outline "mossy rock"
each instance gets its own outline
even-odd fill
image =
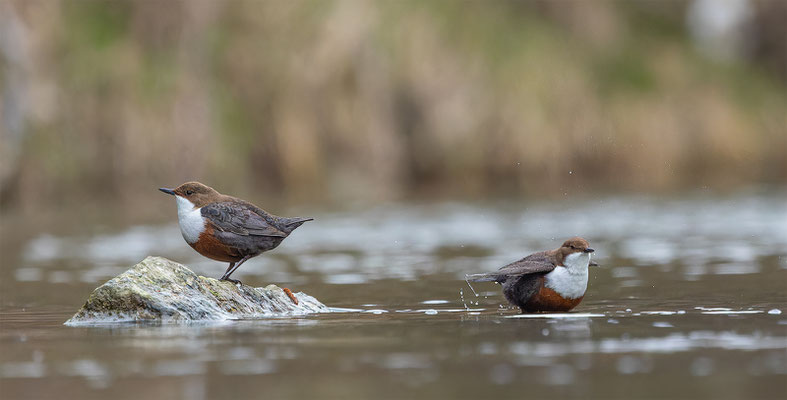
[[[292,294],[299,300],[297,305],[284,290],[274,285],[260,288],[199,276],[185,266],[162,257],[148,257],[133,267],[95,289],[81,309],[64,324],[72,325],[128,321],[206,321],[299,315],[322,312],[330,312],[329,308],[312,297],[301,292]]]

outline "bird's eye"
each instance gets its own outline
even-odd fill
[[[192,190],[187,190],[186,192],[186,196],[187,195],[189,196],[194,194],[194,191]]]

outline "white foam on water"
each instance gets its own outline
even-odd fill
[[[759,314],[764,312],[765,311],[759,310],[744,310],[734,311],[730,310],[722,311],[724,310],[719,310],[717,311],[703,311],[702,314],[715,315],[725,315],[748,314]]]
[[[450,302],[447,300],[425,300],[427,301],[423,301],[419,304],[431,305],[442,304],[446,304]]]

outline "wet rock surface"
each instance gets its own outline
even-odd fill
[[[204,321],[286,316],[331,311],[328,307],[305,293],[292,293],[299,300],[297,305],[282,288],[272,285],[262,288],[255,288],[244,284],[236,285],[230,282],[199,276],[185,266],[162,257],[150,257],[95,289],[81,309],[64,324],[69,325],[130,321]]]

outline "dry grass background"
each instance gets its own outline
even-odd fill
[[[606,190],[655,192],[709,187],[727,190],[758,183],[784,184],[787,180],[787,132],[785,82],[769,56],[724,62],[708,60],[691,46],[684,28],[685,2],[544,2],[190,1],[40,1],[0,0],[3,46],[0,66],[2,124],[0,174],[2,210],[27,212],[62,202],[87,200],[142,205],[159,198],[154,189],[195,178],[227,192],[286,201],[379,201],[426,195],[462,197],[492,195],[538,196]],[[756,3],[759,17],[780,6],[767,1]]]

